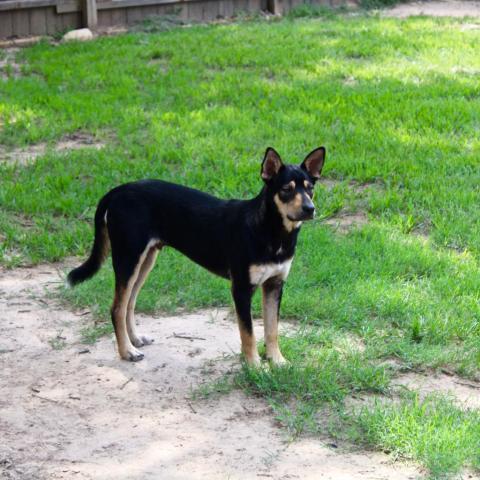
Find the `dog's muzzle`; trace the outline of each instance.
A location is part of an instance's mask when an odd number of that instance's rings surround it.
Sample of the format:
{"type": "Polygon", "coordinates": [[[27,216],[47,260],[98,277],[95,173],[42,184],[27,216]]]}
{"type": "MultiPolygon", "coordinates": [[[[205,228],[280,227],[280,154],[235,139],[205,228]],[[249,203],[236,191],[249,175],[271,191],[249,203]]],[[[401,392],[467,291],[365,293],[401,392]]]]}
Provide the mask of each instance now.
{"type": "Polygon", "coordinates": [[[315,212],[315,208],[312,202],[302,205],[302,210],[298,216],[297,218],[292,218],[288,216],[289,220],[294,221],[301,221],[310,220],[314,218],[315,212]]]}

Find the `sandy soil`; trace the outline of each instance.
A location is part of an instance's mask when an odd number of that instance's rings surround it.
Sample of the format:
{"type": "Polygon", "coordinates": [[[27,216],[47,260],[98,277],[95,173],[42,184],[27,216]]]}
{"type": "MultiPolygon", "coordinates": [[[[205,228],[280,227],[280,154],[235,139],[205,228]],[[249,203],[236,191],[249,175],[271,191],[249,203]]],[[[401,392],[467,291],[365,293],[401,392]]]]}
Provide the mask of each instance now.
{"type": "MultiPolygon", "coordinates": [[[[35,161],[37,157],[44,155],[47,151],[47,144],[44,142],[36,144],[33,144],[26,147],[9,148],[0,145],[0,163],[6,162],[11,163],[16,163],[22,165],[26,165],[35,161]]],[[[54,152],[59,153],[86,148],[93,148],[97,150],[104,148],[105,144],[95,139],[92,135],[81,132],[76,132],[63,137],[51,148],[54,152]]]]}
{"type": "Polygon", "coordinates": [[[385,11],[384,14],[388,16],[403,18],[410,16],[420,15],[439,16],[464,17],[480,17],[480,1],[468,1],[447,0],[443,1],[428,1],[405,3],[399,3],[394,7],[385,11]]]}
{"type": "Polygon", "coordinates": [[[3,58],[0,58],[0,79],[6,80],[10,77],[6,70],[10,70],[11,74],[14,78],[18,78],[20,75],[21,66],[15,61],[15,57],[19,49],[20,48],[5,48],[3,51],[3,58]]]}
{"type": "MultiPolygon", "coordinates": [[[[270,409],[264,401],[235,391],[225,396],[203,400],[191,400],[191,390],[230,369],[238,367],[239,340],[236,326],[228,310],[214,310],[174,317],[151,318],[140,316],[141,329],[154,335],[156,343],[144,349],[147,358],[137,364],[120,361],[116,356],[113,338],[105,337],[92,346],[81,344],[80,329],[90,322],[88,313],[67,311],[45,294],[58,286],[61,280],[57,268],[51,265],[0,272],[0,322],[3,334],[0,341],[0,477],[7,479],[130,479],[206,479],[210,480],[272,478],[277,479],[411,479],[419,477],[418,470],[400,463],[393,464],[390,458],[381,454],[349,451],[341,445],[336,449],[328,446],[328,441],[306,438],[290,443],[284,431],[277,425],[270,409]]],[[[260,339],[262,330],[256,325],[260,339]]]]}
{"type": "Polygon", "coordinates": [[[437,373],[433,374],[409,373],[402,375],[393,382],[392,387],[405,387],[411,390],[418,391],[422,398],[431,393],[439,393],[448,395],[455,399],[460,406],[467,409],[480,409],[480,384],[476,382],[460,378],[452,374],[437,373]]]}

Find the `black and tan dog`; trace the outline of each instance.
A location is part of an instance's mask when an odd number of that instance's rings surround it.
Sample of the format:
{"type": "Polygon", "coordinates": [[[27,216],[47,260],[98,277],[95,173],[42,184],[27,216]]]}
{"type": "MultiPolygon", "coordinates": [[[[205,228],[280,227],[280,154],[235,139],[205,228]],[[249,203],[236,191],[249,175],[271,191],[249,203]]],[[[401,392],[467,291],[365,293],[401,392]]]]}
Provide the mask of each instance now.
{"type": "Polygon", "coordinates": [[[288,275],[295,251],[301,223],[314,217],[313,187],[320,175],[325,159],[325,149],[321,147],[311,152],[300,165],[284,165],[278,153],[272,148],[267,148],[261,169],[264,186],[259,195],[250,200],[223,200],[190,188],[157,180],[146,180],[124,184],[113,189],[100,200],[95,215],[95,239],[90,257],[80,266],[69,273],[68,280],[71,286],[83,281],[97,273],[111,246],[112,260],[115,276],[115,295],[111,311],[120,357],[136,362],[145,356],[136,348],[152,343],[152,339],[137,333],[134,318],[136,298],[154,264],[159,250],[165,246],[173,247],[206,269],[231,281],[231,288],[239,324],[243,354],[248,364],[260,364],[260,359],[252,326],[251,300],[256,287],[261,285],[263,292],[263,312],[267,358],[277,365],[285,362],[278,345],[278,317],[283,285],[288,275]]]}

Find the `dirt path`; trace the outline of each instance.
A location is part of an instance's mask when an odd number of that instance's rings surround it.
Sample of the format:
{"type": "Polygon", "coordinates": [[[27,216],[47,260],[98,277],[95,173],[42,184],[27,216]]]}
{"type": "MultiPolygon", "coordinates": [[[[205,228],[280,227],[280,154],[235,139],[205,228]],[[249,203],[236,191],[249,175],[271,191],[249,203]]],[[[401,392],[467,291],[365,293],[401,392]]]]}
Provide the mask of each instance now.
{"type": "Polygon", "coordinates": [[[385,11],[385,15],[394,17],[403,18],[410,16],[422,15],[437,16],[464,17],[480,17],[480,1],[442,0],[444,1],[427,1],[404,3],[400,3],[392,8],[385,11]]]}
{"type": "Polygon", "coordinates": [[[44,296],[45,291],[58,287],[59,272],[52,266],[0,272],[0,324],[3,330],[0,345],[0,477],[8,479],[129,479],[252,479],[261,478],[284,479],[405,479],[418,477],[417,470],[401,464],[392,464],[389,458],[381,454],[351,453],[333,450],[319,439],[304,439],[288,444],[284,431],[278,427],[267,404],[237,391],[223,397],[194,401],[189,400],[190,390],[229,368],[238,368],[238,358],[231,353],[238,351],[239,341],[236,327],[227,310],[215,310],[176,317],[154,318],[140,317],[140,324],[157,339],[155,344],[145,349],[146,359],[140,363],[128,363],[117,359],[112,338],[103,338],[92,347],[80,343],[80,330],[89,320],[87,315],[76,314],[66,310],[44,296]],[[203,339],[191,340],[173,337],[174,332],[203,339]]]}

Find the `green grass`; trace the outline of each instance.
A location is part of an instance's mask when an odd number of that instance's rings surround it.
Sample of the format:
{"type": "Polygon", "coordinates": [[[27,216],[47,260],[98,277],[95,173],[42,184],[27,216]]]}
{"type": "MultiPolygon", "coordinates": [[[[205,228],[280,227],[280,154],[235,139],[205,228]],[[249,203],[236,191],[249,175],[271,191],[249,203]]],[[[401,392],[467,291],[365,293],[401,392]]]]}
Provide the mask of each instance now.
{"type": "Polygon", "coordinates": [[[457,474],[466,465],[473,469],[480,470],[480,412],[460,409],[451,399],[435,395],[431,395],[422,400],[417,394],[407,394],[399,403],[387,404],[376,402],[371,406],[362,408],[344,418],[345,422],[350,424],[350,438],[367,446],[380,448],[398,456],[419,460],[428,468],[432,478],[444,478],[449,474],[457,474]]]}
{"type": "MultiPolygon", "coordinates": [[[[462,29],[463,20],[418,18],[398,20],[360,14],[345,16],[305,8],[284,20],[272,22],[253,21],[227,25],[196,26],[149,34],[141,32],[52,47],[45,42],[20,52],[24,76],[0,82],[0,143],[10,148],[46,141],[51,147],[64,135],[79,131],[88,132],[107,145],[101,150],[86,149],[59,153],[50,148],[30,166],[0,164],[0,262],[9,267],[21,263],[59,260],[68,255],[86,255],[92,242],[91,222],[97,200],[115,184],[151,176],[184,183],[224,197],[250,197],[260,190],[259,165],[266,146],[274,146],[288,162],[300,162],[305,154],[320,144],[327,145],[326,177],[337,182],[333,188],[318,185],[316,199],[320,219],[304,227],[282,304],[282,316],[297,320],[302,329],[281,342],[291,367],[267,371],[241,370],[234,383],[270,399],[285,424],[298,433],[313,426],[319,409],[339,410],[351,393],[366,392],[383,395],[396,372],[381,363],[394,357],[407,369],[447,368],[469,378],[479,378],[480,350],[480,198],[478,160],[480,153],[479,29],[462,29]],[[342,236],[320,222],[342,210],[367,212],[370,223],[342,236]]],[[[231,304],[228,285],[172,251],[164,251],[139,299],[139,309],[148,312],[231,304]]],[[[370,421],[384,436],[372,433],[367,442],[418,459],[436,476],[458,471],[464,464],[478,469],[478,463],[456,439],[471,415],[444,432],[452,463],[445,452],[432,447],[414,455],[395,440],[394,423],[408,433],[409,418],[384,404],[360,417],[358,429],[370,421]]],[[[93,310],[99,322],[84,334],[90,341],[109,330],[108,311],[112,293],[112,269],[107,265],[95,279],[62,294],[68,303],[93,310]]],[[[448,409],[438,407],[439,423],[448,421],[448,409]]],[[[470,429],[467,437],[477,446],[479,430],[470,429]]],[[[417,426],[420,432],[429,415],[419,412],[417,426]]],[[[258,297],[253,309],[260,314],[258,297]]]]}

